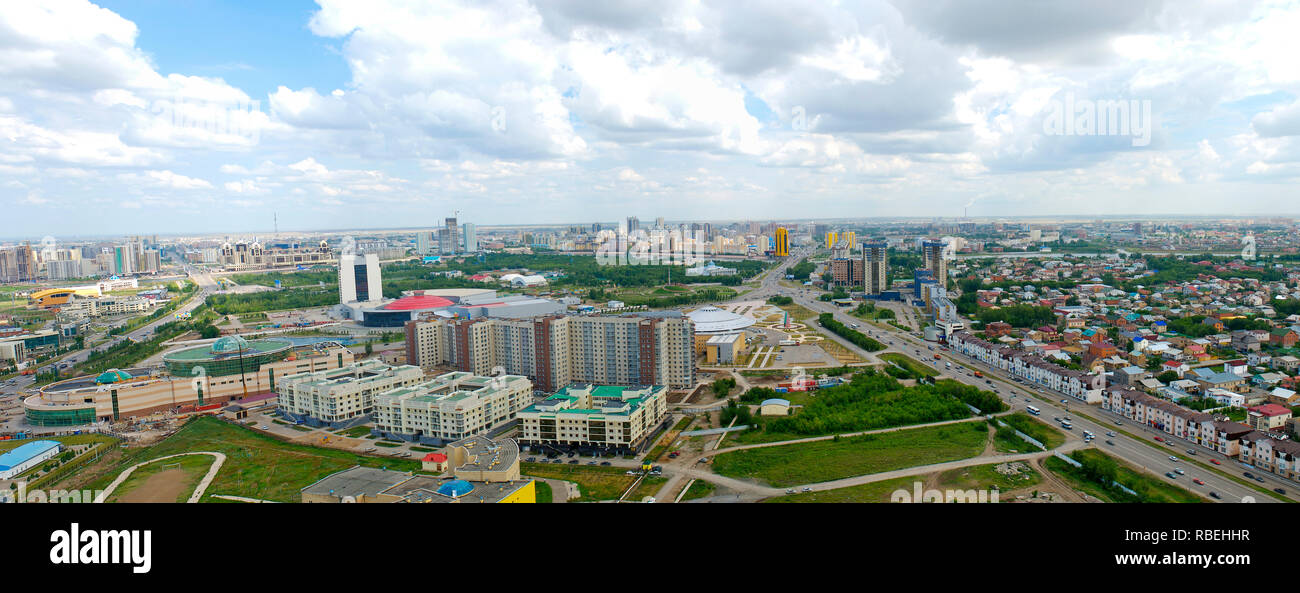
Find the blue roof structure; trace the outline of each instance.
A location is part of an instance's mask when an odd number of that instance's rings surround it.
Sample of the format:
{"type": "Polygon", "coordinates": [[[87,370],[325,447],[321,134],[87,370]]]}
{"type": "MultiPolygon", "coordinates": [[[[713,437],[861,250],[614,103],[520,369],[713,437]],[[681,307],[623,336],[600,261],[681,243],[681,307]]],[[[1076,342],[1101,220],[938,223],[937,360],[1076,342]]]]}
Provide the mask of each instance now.
{"type": "Polygon", "coordinates": [[[437,489],[437,493],[446,496],[453,498],[458,498],[467,494],[475,488],[470,482],[463,480],[454,480],[444,484],[437,489]]]}
{"type": "Polygon", "coordinates": [[[52,448],[58,448],[60,443],[48,440],[41,440],[27,443],[7,452],[0,454],[0,471],[6,471],[23,463],[43,453],[52,448]]]}

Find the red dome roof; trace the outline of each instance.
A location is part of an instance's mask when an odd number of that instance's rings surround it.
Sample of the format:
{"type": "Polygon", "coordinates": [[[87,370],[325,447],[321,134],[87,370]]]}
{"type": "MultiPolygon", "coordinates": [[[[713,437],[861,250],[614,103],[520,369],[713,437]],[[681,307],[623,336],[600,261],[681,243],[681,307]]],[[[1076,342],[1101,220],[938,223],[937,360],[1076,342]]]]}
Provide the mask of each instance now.
{"type": "Polygon", "coordinates": [[[443,297],[419,295],[421,296],[407,296],[381,307],[386,310],[418,310],[445,307],[455,303],[443,297]]]}

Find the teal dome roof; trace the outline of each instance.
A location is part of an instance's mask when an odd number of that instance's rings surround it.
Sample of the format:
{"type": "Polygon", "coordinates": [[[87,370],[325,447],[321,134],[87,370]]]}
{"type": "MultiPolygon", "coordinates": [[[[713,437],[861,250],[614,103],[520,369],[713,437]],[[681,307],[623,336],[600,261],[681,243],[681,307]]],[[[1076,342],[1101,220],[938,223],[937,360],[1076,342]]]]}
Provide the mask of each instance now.
{"type": "Polygon", "coordinates": [[[217,339],[211,346],[211,353],[215,355],[228,354],[236,354],[241,351],[247,351],[251,349],[248,342],[244,338],[237,336],[228,336],[217,339]]]}
{"type": "Polygon", "coordinates": [[[458,498],[467,494],[473,489],[473,485],[467,481],[463,480],[454,480],[444,484],[437,489],[437,493],[446,496],[453,498],[458,498]]]}
{"type": "Polygon", "coordinates": [[[97,377],[96,382],[98,384],[109,384],[129,380],[133,377],[130,374],[124,371],[117,369],[110,369],[97,377]]]}

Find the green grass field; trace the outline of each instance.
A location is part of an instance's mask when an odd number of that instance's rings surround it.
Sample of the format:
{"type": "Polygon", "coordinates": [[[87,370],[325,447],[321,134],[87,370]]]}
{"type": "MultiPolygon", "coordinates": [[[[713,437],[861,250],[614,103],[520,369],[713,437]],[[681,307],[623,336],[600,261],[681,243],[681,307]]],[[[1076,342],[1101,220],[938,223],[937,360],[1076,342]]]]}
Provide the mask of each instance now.
{"type": "Polygon", "coordinates": [[[939,475],[937,488],[941,490],[948,489],[958,489],[965,490],[974,489],[981,490],[996,487],[1000,490],[1007,491],[1033,486],[1039,484],[1043,476],[1023,462],[1020,468],[1020,473],[1016,475],[1004,475],[996,471],[996,464],[985,465],[949,470],[939,475]]]}
{"type": "Polygon", "coordinates": [[[878,354],[879,358],[892,362],[916,374],[928,377],[938,376],[938,372],[933,368],[920,362],[913,358],[900,353],[888,352],[889,353],[878,354]]]}
{"type": "MultiPolygon", "coordinates": [[[[1059,446],[1065,442],[1065,436],[1061,431],[1030,415],[1018,412],[1001,418],[1003,422],[1041,442],[1050,450],[1059,446]]],[[[1033,448],[1028,450],[1037,450],[1033,448]]]]}
{"type": "Polygon", "coordinates": [[[539,480],[535,480],[534,483],[536,502],[537,504],[553,503],[553,492],[549,483],[539,480]]]}
{"type": "Polygon", "coordinates": [[[682,498],[681,501],[693,500],[710,496],[716,491],[716,485],[710,482],[696,479],[691,485],[689,489],[682,498]]]}
{"type": "Polygon", "coordinates": [[[974,457],[983,451],[988,435],[981,420],[944,426],[913,429],[872,435],[744,450],[720,455],[714,459],[713,468],[717,474],[736,478],[757,480],[775,487],[814,483],[974,457]]]}
{"type": "Polygon", "coordinates": [[[417,471],[421,469],[420,461],[362,455],[340,450],[290,443],[209,417],[200,417],[192,420],[175,434],[155,445],[134,452],[122,458],[115,471],[86,487],[93,489],[103,488],[122,470],[133,464],[172,454],[200,451],[225,452],[227,460],[207,491],[204,501],[214,494],[225,494],[284,502],[299,502],[301,489],[330,474],[358,465],[369,467],[384,467],[398,471],[417,471]]]}
{"type": "MultiPolygon", "coordinates": [[[[1118,466],[1116,481],[1140,493],[1137,501],[1127,494],[1118,494],[1085,476],[1082,471],[1054,457],[1048,457],[1044,462],[1045,467],[1063,479],[1073,484],[1078,488],[1097,498],[1107,502],[1152,502],[1157,503],[1174,502],[1178,503],[1197,502],[1208,502],[1204,498],[1183,488],[1165,482],[1155,477],[1140,471],[1120,460],[1095,449],[1083,449],[1070,454],[1074,459],[1079,460],[1089,456],[1113,460],[1118,466]]],[[[1190,481],[1191,476],[1184,477],[1190,481]]]]}
{"type": "Polygon", "coordinates": [[[626,469],[617,467],[534,463],[522,462],[520,466],[522,475],[533,477],[556,479],[573,482],[579,485],[581,496],[572,502],[587,502],[601,500],[617,500],[628,487],[636,480],[635,476],[626,475],[626,469]]]}
{"type": "Polygon", "coordinates": [[[114,491],[108,498],[107,502],[121,502],[123,498],[128,497],[152,476],[161,472],[178,469],[184,472],[183,486],[173,502],[183,503],[187,501],[202,478],[208,472],[214,460],[213,456],[203,455],[194,455],[157,461],[138,468],[121,484],[114,491]]]}

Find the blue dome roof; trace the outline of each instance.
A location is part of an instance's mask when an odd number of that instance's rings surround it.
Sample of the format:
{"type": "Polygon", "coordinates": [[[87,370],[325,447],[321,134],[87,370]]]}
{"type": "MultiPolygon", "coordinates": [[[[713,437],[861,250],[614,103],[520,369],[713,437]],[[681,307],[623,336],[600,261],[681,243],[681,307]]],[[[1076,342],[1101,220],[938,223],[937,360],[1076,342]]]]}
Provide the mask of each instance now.
{"type": "Polygon", "coordinates": [[[464,480],[455,480],[445,483],[437,489],[437,493],[446,496],[453,498],[457,498],[463,496],[473,490],[473,485],[464,480]]]}
{"type": "Polygon", "coordinates": [[[218,339],[211,345],[211,353],[217,355],[239,353],[241,350],[246,351],[250,349],[248,342],[244,338],[237,336],[227,336],[218,339]]]}

